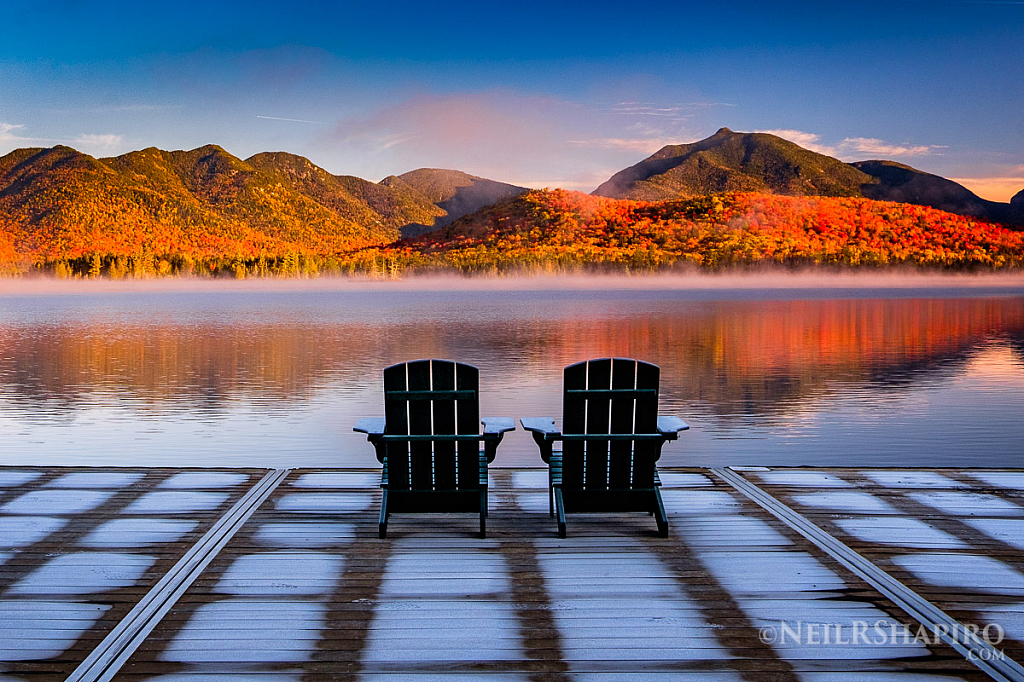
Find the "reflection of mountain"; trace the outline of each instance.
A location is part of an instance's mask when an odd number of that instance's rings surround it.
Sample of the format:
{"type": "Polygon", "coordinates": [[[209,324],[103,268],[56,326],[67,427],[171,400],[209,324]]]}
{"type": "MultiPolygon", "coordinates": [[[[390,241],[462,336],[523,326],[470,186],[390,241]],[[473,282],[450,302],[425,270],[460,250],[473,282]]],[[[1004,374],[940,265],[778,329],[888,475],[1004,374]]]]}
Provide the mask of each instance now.
{"type": "Polygon", "coordinates": [[[361,321],[330,324],[226,324],[110,326],[106,325],[20,326],[0,329],[0,394],[22,414],[50,415],[93,404],[100,398],[145,411],[220,411],[238,404],[285,410],[326,386],[342,401],[363,402],[369,409],[379,402],[379,371],[386,364],[415,357],[453,357],[477,364],[483,369],[491,400],[509,413],[532,413],[533,398],[523,386],[558,385],[561,367],[586,357],[624,355],[643,357],[662,365],[665,399],[704,404],[710,412],[725,415],[771,413],[814,396],[831,383],[904,385],[964,360],[984,339],[1005,338],[1016,351],[1016,361],[1024,366],[1024,302],[1021,298],[758,301],[663,301],[647,304],[623,298],[600,312],[579,312],[578,304],[528,306],[508,318],[469,311],[457,321],[429,314],[406,324],[361,321]]]}

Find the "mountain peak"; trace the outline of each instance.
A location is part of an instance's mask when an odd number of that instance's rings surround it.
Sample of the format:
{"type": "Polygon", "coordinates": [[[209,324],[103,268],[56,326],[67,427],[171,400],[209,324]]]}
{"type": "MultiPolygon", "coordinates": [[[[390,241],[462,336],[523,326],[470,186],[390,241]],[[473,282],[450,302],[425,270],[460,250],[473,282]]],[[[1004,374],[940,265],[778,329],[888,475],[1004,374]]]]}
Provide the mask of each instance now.
{"type": "Polygon", "coordinates": [[[421,233],[442,227],[465,215],[508,198],[516,196],[526,191],[526,188],[487,179],[454,170],[430,168],[420,168],[395,177],[390,176],[382,182],[392,186],[400,182],[405,186],[424,196],[431,202],[446,212],[445,216],[438,217],[432,225],[420,230],[404,230],[402,236],[416,236],[421,233]]]}
{"type": "Polygon", "coordinates": [[[220,145],[212,144],[207,144],[189,151],[190,153],[207,155],[214,154],[228,154],[220,145]]]}
{"type": "Polygon", "coordinates": [[[1008,205],[987,201],[955,182],[891,160],[872,160],[850,163],[806,149],[795,143],[769,133],[737,133],[723,126],[711,137],[689,144],[669,145],[637,164],[618,172],[592,193],[611,198],[650,201],[681,199],[726,192],[756,192],[795,196],[862,197],[877,200],[930,206],[947,212],[980,217],[1001,222],[1024,223],[1024,189],[1008,205]]]}
{"type": "Polygon", "coordinates": [[[594,194],[607,197],[646,200],[676,199],[732,191],[754,191],[788,195],[859,196],[861,185],[872,181],[870,176],[836,159],[805,149],[774,135],[766,134],[737,133],[724,126],[711,137],[689,144],[669,145],[639,163],[616,174],[595,190],[594,194]]]}

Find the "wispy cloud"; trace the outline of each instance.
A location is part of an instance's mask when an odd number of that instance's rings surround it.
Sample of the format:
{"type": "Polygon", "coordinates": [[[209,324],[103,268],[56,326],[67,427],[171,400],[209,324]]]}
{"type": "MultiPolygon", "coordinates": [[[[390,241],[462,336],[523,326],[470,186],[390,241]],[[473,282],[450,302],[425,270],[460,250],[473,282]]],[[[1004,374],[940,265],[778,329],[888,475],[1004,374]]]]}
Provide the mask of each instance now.
{"type": "Polygon", "coordinates": [[[13,147],[10,145],[4,145],[11,148],[21,145],[44,144],[57,144],[62,141],[34,137],[24,134],[26,127],[24,124],[13,124],[4,122],[0,122],[0,142],[9,143],[13,143],[13,147]]]}
{"type": "Polygon", "coordinates": [[[287,122],[322,125],[327,125],[326,123],[319,121],[300,119],[279,117],[258,115],[255,118],[260,119],[287,122]]]}
{"type": "Polygon", "coordinates": [[[930,155],[944,147],[937,145],[919,145],[894,143],[876,138],[852,137],[844,139],[833,145],[824,144],[819,134],[790,129],[772,129],[770,130],[759,130],[755,132],[772,134],[795,143],[811,151],[847,159],[861,159],[867,154],[891,157],[908,157],[930,155]]]}
{"type": "Polygon", "coordinates": [[[920,156],[932,153],[934,147],[922,145],[903,145],[890,143],[876,138],[859,138],[845,138],[838,146],[838,150],[842,153],[860,152],[893,156],[920,156]]]}
{"type": "Polygon", "coordinates": [[[342,120],[334,126],[328,138],[330,143],[347,147],[359,153],[380,154],[386,152],[415,164],[484,167],[526,168],[531,160],[548,159],[560,143],[560,125],[575,118],[566,111],[573,107],[566,102],[499,91],[475,93],[459,93],[448,95],[417,95],[365,115],[342,120]]]}
{"type": "Polygon", "coordinates": [[[84,133],[70,139],[58,138],[43,138],[22,134],[26,129],[25,124],[13,124],[0,122],[0,143],[9,150],[22,146],[44,145],[48,146],[61,144],[70,146],[87,153],[106,153],[119,148],[123,145],[124,139],[122,135],[114,134],[88,134],[84,133]]]}
{"type": "Polygon", "coordinates": [[[633,151],[647,154],[651,154],[669,144],[683,144],[679,141],[667,139],[641,138],[595,138],[591,139],[584,139],[568,140],[568,144],[580,147],[588,147],[600,149],[628,151],[633,151]]]}
{"type": "Polygon", "coordinates": [[[628,101],[618,103],[611,108],[613,112],[623,114],[641,116],[680,116],[695,110],[713,107],[730,107],[735,105],[731,103],[708,101],[677,103],[657,103],[628,101]]]}
{"type": "Polygon", "coordinates": [[[95,148],[106,149],[118,147],[123,143],[123,136],[115,134],[81,134],[70,142],[74,145],[79,145],[91,148],[95,148]]]}
{"type": "Polygon", "coordinates": [[[49,113],[66,115],[71,114],[101,114],[140,113],[157,112],[184,108],[183,104],[150,104],[136,103],[132,104],[80,107],[50,107],[40,110],[49,113]]]}
{"type": "Polygon", "coordinates": [[[590,191],[619,169],[681,138],[680,127],[663,118],[640,120],[618,116],[604,106],[507,90],[491,90],[440,95],[420,93],[394,104],[339,121],[322,139],[321,148],[333,150],[339,158],[368,160],[366,166],[387,174],[419,167],[453,168],[501,181],[533,187],[556,187],[590,191]]]}
{"type": "Polygon", "coordinates": [[[836,154],[836,148],[821,144],[821,135],[802,131],[790,129],[769,129],[754,131],[760,133],[771,134],[795,143],[809,150],[824,154],[831,155],[836,154]]]}

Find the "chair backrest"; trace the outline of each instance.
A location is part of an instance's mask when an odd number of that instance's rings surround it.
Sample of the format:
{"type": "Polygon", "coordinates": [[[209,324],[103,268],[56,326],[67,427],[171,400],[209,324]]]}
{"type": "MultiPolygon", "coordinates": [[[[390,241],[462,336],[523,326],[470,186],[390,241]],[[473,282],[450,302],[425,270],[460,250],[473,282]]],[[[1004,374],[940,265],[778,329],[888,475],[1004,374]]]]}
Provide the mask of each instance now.
{"type": "Polygon", "coordinates": [[[436,438],[408,441],[395,440],[386,442],[389,487],[393,490],[458,490],[479,489],[479,440],[455,439],[455,435],[480,434],[479,397],[479,370],[474,366],[445,360],[427,359],[392,365],[383,371],[385,410],[385,436],[428,435],[436,438]]]}
{"type": "Polygon", "coordinates": [[[617,358],[602,358],[569,365],[564,371],[563,416],[563,487],[570,489],[637,489],[653,487],[657,459],[660,454],[661,442],[652,436],[657,433],[659,366],[633,359],[617,358]],[[581,434],[620,436],[608,439],[592,438],[572,440],[572,436],[581,434]],[[643,434],[643,439],[621,438],[628,434],[643,434]]]}

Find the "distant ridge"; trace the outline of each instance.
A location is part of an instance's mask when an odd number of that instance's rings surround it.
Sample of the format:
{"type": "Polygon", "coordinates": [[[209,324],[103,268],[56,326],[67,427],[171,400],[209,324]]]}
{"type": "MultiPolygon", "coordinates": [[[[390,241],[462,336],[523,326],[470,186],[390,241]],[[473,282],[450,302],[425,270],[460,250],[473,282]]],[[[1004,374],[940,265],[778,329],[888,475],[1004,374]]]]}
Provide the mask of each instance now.
{"type": "Polygon", "coordinates": [[[877,268],[892,265],[981,270],[1024,267],[1024,232],[925,206],[852,197],[793,197],[770,193],[736,192],[720,195],[655,202],[615,199],[562,190],[533,190],[467,216],[435,232],[399,244],[418,263],[473,272],[599,268],[638,271],[678,268],[714,269],[765,265],[788,268],[828,266],[877,268]]]}
{"type": "Polygon", "coordinates": [[[325,272],[398,276],[406,267],[466,271],[605,266],[646,269],[682,266],[715,268],[746,263],[867,265],[914,264],[927,267],[996,268],[1024,266],[1023,233],[972,218],[1024,223],[1024,190],[1006,204],[985,201],[954,182],[888,160],[845,163],[768,134],[736,133],[724,128],[708,139],[688,145],[672,145],[614,176],[596,191],[625,196],[619,199],[570,192],[529,190],[452,170],[422,168],[376,182],[332,174],[303,157],[284,152],[262,152],[243,161],[216,145],[173,151],[149,148],[101,160],[64,146],[19,149],[0,157],[0,274],[21,275],[38,269],[62,276],[143,277],[174,274],[309,275],[325,272]]]}
{"type": "Polygon", "coordinates": [[[849,163],[804,148],[780,137],[765,133],[738,133],[722,127],[711,137],[691,144],[669,145],[637,164],[618,172],[592,193],[599,196],[644,200],[682,199],[732,191],[751,191],[793,196],[859,197],[929,206],[953,213],[980,217],[999,222],[1024,222],[1024,208],[982,199],[966,188],[950,180],[891,161],[873,160],[849,163]]]}
{"type": "Polygon", "coordinates": [[[692,197],[732,191],[768,192],[794,196],[858,196],[860,185],[871,180],[867,175],[836,159],[810,151],[777,136],[760,133],[736,133],[727,128],[721,128],[713,136],[691,144],[666,146],[645,160],[614,175],[594,191],[594,195],[650,201],[692,197]]]}
{"type": "Polygon", "coordinates": [[[350,176],[335,176],[301,156],[283,152],[263,152],[243,160],[212,144],[186,151],[164,151],[153,147],[101,160],[65,146],[18,149],[0,158],[0,252],[31,255],[34,260],[50,261],[74,259],[97,252],[139,259],[142,254],[174,251],[199,257],[215,252],[246,258],[263,253],[340,253],[397,240],[405,233],[419,234],[526,190],[455,171],[422,169],[377,183],[350,176]]]}
{"type": "Polygon", "coordinates": [[[401,228],[402,237],[414,237],[447,225],[462,217],[503,200],[522,194],[528,189],[475,176],[459,171],[439,169],[422,168],[397,176],[389,176],[380,183],[399,191],[407,189],[431,202],[444,212],[430,222],[424,221],[420,224],[413,223],[401,228]]]}

